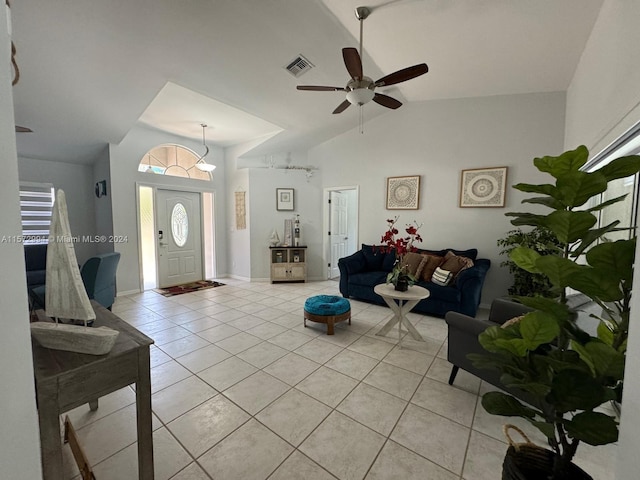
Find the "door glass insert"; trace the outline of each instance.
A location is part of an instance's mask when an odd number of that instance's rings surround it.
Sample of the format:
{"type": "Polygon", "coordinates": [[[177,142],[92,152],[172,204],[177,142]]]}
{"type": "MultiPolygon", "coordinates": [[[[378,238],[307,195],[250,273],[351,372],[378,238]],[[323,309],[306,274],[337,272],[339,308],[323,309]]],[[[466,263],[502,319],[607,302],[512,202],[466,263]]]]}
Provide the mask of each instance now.
{"type": "Polygon", "coordinates": [[[187,212],[183,204],[178,202],[174,206],[171,215],[171,229],[174,242],[179,247],[183,247],[187,241],[188,235],[188,217],[187,212]]]}

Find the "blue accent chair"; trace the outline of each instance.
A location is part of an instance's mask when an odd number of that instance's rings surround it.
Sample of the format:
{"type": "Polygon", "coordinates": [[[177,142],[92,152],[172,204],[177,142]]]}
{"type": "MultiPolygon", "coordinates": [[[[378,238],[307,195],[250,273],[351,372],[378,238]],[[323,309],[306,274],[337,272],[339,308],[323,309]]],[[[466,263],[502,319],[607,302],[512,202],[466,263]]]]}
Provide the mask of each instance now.
{"type": "MultiPolygon", "coordinates": [[[[117,268],[120,258],[120,252],[112,252],[93,256],[86,261],[80,270],[80,273],[89,299],[94,299],[106,308],[110,310],[114,302],[116,294],[116,274],[117,268]]],[[[32,303],[32,308],[36,309],[45,307],[45,299],[46,289],[44,285],[34,287],[30,287],[30,299],[32,303]]]]}

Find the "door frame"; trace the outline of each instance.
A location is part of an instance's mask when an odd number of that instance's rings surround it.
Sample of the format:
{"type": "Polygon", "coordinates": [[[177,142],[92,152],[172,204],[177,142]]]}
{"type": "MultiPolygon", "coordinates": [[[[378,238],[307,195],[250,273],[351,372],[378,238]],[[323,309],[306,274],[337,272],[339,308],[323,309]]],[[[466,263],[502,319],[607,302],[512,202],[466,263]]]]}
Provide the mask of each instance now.
{"type": "MultiPolygon", "coordinates": [[[[212,201],[214,218],[212,223],[213,261],[213,275],[217,276],[217,258],[215,254],[217,230],[215,220],[216,195],[214,189],[188,187],[156,184],[144,182],[135,182],[136,210],[136,219],[138,251],[139,286],[140,292],[144,292],[144,281],[142,255],[142,244],[140,210],[140,187],[147,187],[152,189],[153,201],[153,214],[154,232],[156,232],[156,221],[157,189],[181,192],[196,193],[200,194],[201,257],[203,277],[206,277],[205,236],[203,192],[212,194],[212,201]]],[[[156,253],[155,257],[156,267],[156,274],[155,283],[157,289],[158,281],[158,253],[156,248],[156,253]]]]}
{"type": "Polygon", "coordinates": [[[355,242],[356,248],[358,244],[359,226],[359,185],[352,185],[348,186],[325,187],[323,190],[323,249],[323,273],[322,278],[326,280],[330,278],[330,269],[328,266],[331,260],[331,250],[330,239],[328,233],[330,229],[330,206],[329,204],[330,192],[335,191],[341,191],[350,190],[355,191],[355,209],[356,214],[355,221],[355,229],[356,235],[355,242]]]}

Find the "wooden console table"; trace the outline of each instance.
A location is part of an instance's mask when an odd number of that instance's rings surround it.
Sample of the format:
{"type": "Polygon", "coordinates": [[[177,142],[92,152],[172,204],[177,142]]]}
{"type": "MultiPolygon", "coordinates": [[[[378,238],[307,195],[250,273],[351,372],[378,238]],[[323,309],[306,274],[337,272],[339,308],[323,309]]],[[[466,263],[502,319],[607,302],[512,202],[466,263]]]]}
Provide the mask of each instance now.
{"type": "MultiPolygon", "coordinates": [[[[98,398],[131,384],[136,383],[136,398],[139,480],[150,480],[154,479],[149,345],[154,341],[143,334],[93,300],[91,302],[96,314],[95,327],[104,326],[120,331],[112,351],[105,355],[97,356],[44,348],[32,339],[36,393],[39,420],[43,474],[44,480],[63,480],[62,446],[59,415],[88,402],[92,411],[98,408],[98,398]]],[[[40,309],[37,313],[39,321],[52,321],[40,309]]]]}

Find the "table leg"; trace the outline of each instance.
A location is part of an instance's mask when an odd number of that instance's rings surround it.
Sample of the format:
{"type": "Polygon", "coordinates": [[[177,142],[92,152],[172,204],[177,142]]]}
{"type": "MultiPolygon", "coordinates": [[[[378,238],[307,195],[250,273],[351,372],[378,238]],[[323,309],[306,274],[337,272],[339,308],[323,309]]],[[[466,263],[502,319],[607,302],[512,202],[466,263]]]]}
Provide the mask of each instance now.
{"type": "Polygon", "coordinates": [[[149,346],[139,349],[138,356],[138,379],[136,383],[136,400],[137,422],[138,452],[138,468],[140,480],[153,480],[154,476],[153,451],[152,424],[151,399],[150,364],[149,346]]]}
{"type": "Polygon", "coordinates": [[[57,387],[49,388],[40,385],[37,391],[38,415],[40,432],[41,448],[41,457],[44,480],[60,480],[64,478],[62,454],[62,443],[59,417],[57,387]]]}
{"type": "Polygon", "coordinates": [[[410,312],[420,300],[414,300],[406,301],[403,305],[398,305],[394,300],[383,297],[385,302],[394,313],[394,317],[387,322],[376,334],[378,336],[384,336],[398,323],[400,323],[399,328],[404,324],[412,337],[414,339],[418,341],[424,341],[420,334],[406,317],[406,314],[410,312]]]}

